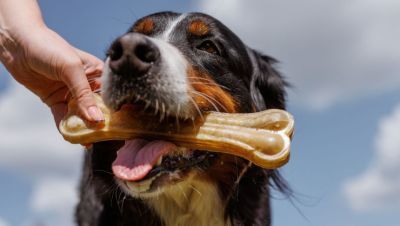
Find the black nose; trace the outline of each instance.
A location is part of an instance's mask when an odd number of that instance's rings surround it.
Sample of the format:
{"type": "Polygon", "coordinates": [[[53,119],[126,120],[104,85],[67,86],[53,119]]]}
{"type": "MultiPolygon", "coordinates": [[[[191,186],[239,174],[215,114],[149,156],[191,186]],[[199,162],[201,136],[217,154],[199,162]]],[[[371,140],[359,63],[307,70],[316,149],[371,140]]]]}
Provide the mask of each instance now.
{"type": "Polygon", "coordinates": [[[109,53],[109,59],[110,57],[109,66],[113,73],[120,75],[141,76],[147,73],[153,65],[157,62],[160,57],[160,53],[158,49],[146,36],[136,33],[129,33],[124,35],[115,41],[110,48],[109,53]]]}

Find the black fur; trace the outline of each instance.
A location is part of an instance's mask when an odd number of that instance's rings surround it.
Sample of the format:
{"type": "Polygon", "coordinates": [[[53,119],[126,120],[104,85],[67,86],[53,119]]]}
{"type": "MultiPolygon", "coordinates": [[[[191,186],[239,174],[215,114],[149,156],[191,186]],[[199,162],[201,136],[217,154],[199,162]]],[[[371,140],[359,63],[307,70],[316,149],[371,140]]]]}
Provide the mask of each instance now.
{"type": "MultiPolygon", "coordinates": [[[[218,56],[211,56],[196,52],[192,47],[203,41],[195,37],[186,36],[179,32],[173,36],[171,43],[181,51],[194,67],[211,75],[218,84],[228,87],[230,93],[238,103],[242,112],[258,111],[271,108],[285,109],[285,82],[279,72],[274,68],[275,60],[245,46],[236,35],[216,19],[204,14],[194,13],[189,17],[202,19],[213,29],[212,36],[206,37],[216,43],[219,52],[218,56]]],[[[116,185],[111,169],[111,165],[116,156],[116,151],[123,144],[118,141],[94,143],[94,147],[86,152],[80,191],[80,201],[76,213],[76,220],[79,226],[123,226],[144,225],[148,226],[162,225],[162,220],[142,201],[124,194],[122,190],[116,185]]],[[[233,181],[217,181],[221,194],[227,202],[225,216],[233,221],[236,226],[267,226],[271,224],[270,198],[270,186],[274,187],[283,192],[287,191],[287,186],[279,174],[273,170],[268,170],[252,165],[236,185],[233,181]]],[[[167,12],[150,15],[155,20],[155,27],[151,36],[161,32],[170,19],[176,18],[179,14],[167,12]]],[[[238,168],[247,165],[247,161],[242,160],[236,163],[238,168]]],[[[132,32],[131,28],[128,32],[132,32]]]]}

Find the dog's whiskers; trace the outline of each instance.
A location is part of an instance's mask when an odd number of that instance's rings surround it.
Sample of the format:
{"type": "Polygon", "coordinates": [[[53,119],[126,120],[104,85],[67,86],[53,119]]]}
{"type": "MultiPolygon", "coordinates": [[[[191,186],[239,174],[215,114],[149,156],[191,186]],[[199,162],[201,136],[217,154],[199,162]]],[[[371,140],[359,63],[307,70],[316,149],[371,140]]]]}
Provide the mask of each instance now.
{"type": "MultiPolygon", "coordinates": [[[[189,91],[192,92],[194,94],[204,98],[207,101],[212,105],[215,110],[215,111],[220,112],[219,108],[216,105],[211,99],[211,97],[203,93],[195,91],[189,91]]],[[[214,99],[216,102],[220,104],[219,102],[214,99]]],[[[225,110],[226,112],[226,109],[225,110]]]]}
{"type": "MultiPolygon", "coordinates": [[[[219,105],[225,112],[229,112],[225,106],[219,101],[213,97],[204,93],[199,92],[195,91],[197,95],[199,95],[206,99],[208,101],[213,104],[213,103],[219,105]]],[[[219,113],[219,109],[214,106],[214,107],[219,113]]]]}
{"type": "MultiPolygon", "coordinates": [[[[193,99],[190,95],[189,97],[190,101],[191,101],[199,114],[199,116],[200,116],[203,121],[204,119],[204,117],[198,105],[193,99]]],[[[192,120],[194,124],[194,117],[192,117],[192,120]]]]}
{"type": "Polygon", "coordinates": [[[121,213],[123,212],[123,207],[124,201],[126,197],[125,193],[123,192],[119,189],[118,190],[119,194],[117,202],[117,205],[121,213]]]}
{"type": "Polygon", "coordinates": [[[146,111],[149,107],[151,104],[151,102],[147,100],[146,99],[145,104],[144,111],[146,111]]]}
{"type": "Polygon", "coordinates": [[[123,209],[125,201],[127,197],[127,195],[126,194],[122,192],[124,196],[123,195],[121,208],[123,209]]]}
{"type": "Polygon", "coordinates": [[[163,103],[161,103],[161,109],[159,122],[163,121],[164,118],[166,114],[165,108],[165,104],[163,103]]]}
{"type": "Polygon", "coordinates": [[[195,81],[190,83],[193,85],[201,85],[214,86],[218,87],[224,90],[230,91],[230,89],[228,87],[218,84],[210,82],[195,81]]]}
{"type": "Polygon", "coordinates": [[[155,100],[154,115],[158,115],[157,114],[159,111],[159,104],[158,100],[155,100]]]}
{"type": "Polygon", "coordinates": [[[113,200],[117,201],[118,204],[118,198],[117,200],[116,193],[117,189],[118,189],[116,184],[114,184],[111,188],[110,192],[111,194],[111,200],[113,200]]]}
{"type": "Polygon", "coordinates": [[[111,175],[112,175],[114,174],[105,170],[102,170],[96,169],[92,171],[94,172],[98,172],[105,173],[111,175]]]}
{"type": "Polygon", "coordinates": [[[179,122],[180,121],[178,115],[179,117],[180,109],[180,104],[178,103],[177,107],[177,111],[175,113],[175,118],[176,124],[178,131],[180,131],[180,127],[179,122]]]}
{"type": "Polygon", "coordinates": [[[230,89],[231,91],[231,89],[223,85],[219,84],[214,81],[210,79],[200,77],[196,77],[188,76],[188,79],[192,79],[194,80],[190,83],[193,84],[202,84],[216,86],[229,91],[230,89]],[[201,81],[196,81],[196,80],[200,80],[201,81]],[[207,82],[202,82],[202,81],[206,81],[207,82]]]}
{"type": "Polygon", "coordinates": [[[189,184],[191,188],[201,196],[203,195],[194,185],[190,184],[189,184]]]}
{"type": "Polygon", "coordinates": [[[184,197],[188,202],[189,200],[186,194],[182,188],[180,184],[177,184],[179,189],[180,189],[184,197]]]}
{"type": "Polygon", "coordinates": [[[217,104],[226,112],[228,112],[227,108],[219,101],[217,100],[213,97],[209,95],[202,93],[205,97],[207,97],[211,99],[217,104]]]}

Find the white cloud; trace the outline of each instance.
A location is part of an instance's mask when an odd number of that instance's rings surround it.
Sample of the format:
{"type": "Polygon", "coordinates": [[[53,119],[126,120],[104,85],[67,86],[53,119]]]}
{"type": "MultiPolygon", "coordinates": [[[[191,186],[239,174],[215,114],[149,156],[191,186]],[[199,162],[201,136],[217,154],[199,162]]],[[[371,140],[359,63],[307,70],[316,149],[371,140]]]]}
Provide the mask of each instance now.
{"type": "Polygon", "coordinates": [[[5,220],[0,217],[0,226],[10,226],[5,220]]]}
{"type": "Polygon", "coordinates": [[[376,156],[368,169],[362,175],[347,182],[344,187],[344,192],[354,210],[367,211],[383,209],[393,209],[400,210],[400,141],[399,137],[400,131],[400,104],[392,114],[386,117],[380,122],[378,134],[375,141],[376,151],[376,156]]]}
{"type": "Polygon", "coordinates": [[[388,90],[400,88],[400,65],[398,61],[400,57],[400,46],[398,42],[400,38],[400,32],[397,21],[400,21],[400,1],[392,0],[355,0],[323,1],[317,0],[295,1],[284,0],[276,1],[254,1],[250,2],[243,0],[202,0],[198,7],[205,12],[215,16],[231,28],[250,46],[260,50],[279,59],[282,63],[281,68],[295,88],[291,96],[292,102],[316,109],[323,109],[336,103],[374,94],[388,90]]]}
{"type": "Polygon", "coordinates": [[[34,212],[39,216],[46,216],[46,225],[73,225],[73,215],[74,208],[77,203],[78,199],[77,190],[77,180],[73,178],[45,178],[37,181],[35,185],[32,193],[30,205],[34,212]]]}
{"type": "Polygon", "coordinates": [[[72,180],[56,178],[44,178],[46,179],[39,180],[34,187],[31,201],[31,205],[34,211],[41,213],[48,212],[53,212],[57,213],[65,211],[65,207],[70,207],[75,205],[77,201],[76,188],[76,180],[72,180]]]}
{"type": "Polygon", "coordinates": [[[0,169],[5,169],[25,174],[41,177],[45,175],[58,174],[63,174],[67,175],[76,174],[80,169],[82,149],[79,145],[71,145],[64,141],[58,132],[49,109],[35,96],[20,85],[12,81],[7,90],[0,94],[0,117],[1,121],[0,130],[0,169]]]}
{"type": "Polygon", "coordinates": [[[9,79],[8,73],[2,64],[0,62],[0,96],[1,94],[1,93],[6,86],[7,86],[9,79]]]}
{"type": "Polygon", "coordinates": [[[54,123],[53,118],[48,108],[34,95],[13,80],[11,80],[6,90],[0,93],[0,170],[4,170],[7,172],[17,173],[32,178],[33,188],[31,199],[31,208],[34,213],[33,220],[26,219],[28,225],[37,225],[30,222],[40,222],[46,225],[58,225],[62,226],[72,225],[73,214],[74,206],[77,200],[77,185],[79,173],[81,169],[81,164],[83,152],[83,148],[78,145],[72,145],[64,141],[62,137],[58,132],[54,123]]]}

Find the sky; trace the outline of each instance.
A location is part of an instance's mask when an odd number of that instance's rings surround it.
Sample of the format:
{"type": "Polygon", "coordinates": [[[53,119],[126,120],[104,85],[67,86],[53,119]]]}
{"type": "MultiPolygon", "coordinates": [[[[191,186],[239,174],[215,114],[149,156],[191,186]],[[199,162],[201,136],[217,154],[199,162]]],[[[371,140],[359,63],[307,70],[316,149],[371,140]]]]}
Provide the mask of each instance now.
{"type": "MultiPolygon", "coordinates": [[[[400,112],[400,30],[397,25],[400,20],[400,0],[307,0],[299,1],[277,0],[215,0],[181,1],[177,0],[117,1],[42,1],[40,3],[47,24],[73,45],[102,58],[106,49],[113,39],[124,32],[137,19],[150,13],[167,10],[182,12],[200,11],[212,15],[227,25],[249,46],[276,58],[280,61],[278,67],[290,84],[288,100],[288,111],[294,115],[296,122],[296,131],[292,146],[291,161],[280,170],[295,192],[293,199],[287,199],[274,192],[273,207],[273,222],[275,226],[397,226],[400,219],[400,112]]],[[[0,67],[0,226],[73,225],[73,208],[77,201],[77,189],[83,152],[81,146],[68,144],[58,133],[49,110],[40,100],[20,85],[14,82],[4,68],[0,67]]]]}

